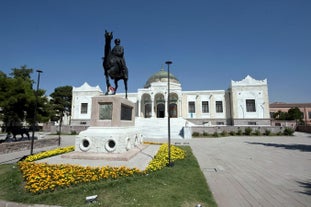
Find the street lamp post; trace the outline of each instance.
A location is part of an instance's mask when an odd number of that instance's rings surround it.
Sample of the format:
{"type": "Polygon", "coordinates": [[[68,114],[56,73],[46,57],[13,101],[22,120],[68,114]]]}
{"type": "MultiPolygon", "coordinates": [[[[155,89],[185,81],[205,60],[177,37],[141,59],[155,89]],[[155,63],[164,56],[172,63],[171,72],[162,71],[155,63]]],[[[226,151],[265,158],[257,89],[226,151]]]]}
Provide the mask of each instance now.
{"type": "Polygon", "coordinates": [[[37,87],[35,96],[36,98],[34,110],[34,117],[32,127],[32,134],[31,145],[31,149],[30,153],[31,155],[33,154],[34,140],[35,127],[37,116],[37,112],[38,98],[38,94],[40,79],[40,74],[43,72],[40,70],[36,70],[37,74],[38,72],[37,87]]]}
{"type": "Polygon", "coordinates": [[[169,67],[170,69],[170,64],[172,64],[172,61],[166,61],[165,63],[167,64],[168,68],[168,78],[167,76],[168,82],[168,92],[167,103],[168,119],[168,162],[167,166],[170,167],[174,166],[173,165],[173,163],[171,163],[171,151],[170,153],[171,147],[171,141],[170,120],[170,72],[169,67]]]}

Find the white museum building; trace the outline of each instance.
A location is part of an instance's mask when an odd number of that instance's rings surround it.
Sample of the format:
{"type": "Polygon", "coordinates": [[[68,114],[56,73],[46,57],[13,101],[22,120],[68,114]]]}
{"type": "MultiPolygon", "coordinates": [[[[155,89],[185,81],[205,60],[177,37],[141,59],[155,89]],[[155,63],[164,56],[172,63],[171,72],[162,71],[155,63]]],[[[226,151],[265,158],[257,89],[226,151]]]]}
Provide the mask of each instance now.
{"type": "MultiPolygon", "coordinates": [[[[168,72],[162,69],[150,77],[146,82],[143,88],[138,89],[136,93],[129,93],[127,98],[135,104],[135,125],[141,129],[144,136],[151,138],[167,138],[167,121],[169,113],[170,115],[172,138],[185,138],[183,131],[185,127],[200,126],[208,127],[227,126],[270,126],[270,118],[268,88],[267,80],[256,80],[250,76],[246,76],[242,81],[231,81],[230,87],[225,90],[209,90],[187,91],[182,91],[182,85],[174,75],[170,73],[170,102],[168,105],[168,72]]],[[[79,132],[89,126],[91,117],[92,108],[92,97],[101,96],[105,96],[99,86],[91,87],[88,83],[84,83],[81,87],[73,87],[72,100],[71,127],[79,132]]],[[[117,94],[116,96],[124,97],[124,94],[117,94]]]]}

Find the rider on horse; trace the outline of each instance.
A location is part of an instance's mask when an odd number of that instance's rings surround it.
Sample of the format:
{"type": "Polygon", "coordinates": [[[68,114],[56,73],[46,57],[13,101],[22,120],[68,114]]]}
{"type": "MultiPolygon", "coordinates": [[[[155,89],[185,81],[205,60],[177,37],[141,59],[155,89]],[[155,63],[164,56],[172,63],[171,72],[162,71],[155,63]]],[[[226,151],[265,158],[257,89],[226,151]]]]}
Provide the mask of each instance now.
{"type": "Polygon", "coordinates": [[[121,75],[119,76],[124,76],[124,78],[127,78],[126,67],[126,65],[124,57],[124,49],[120,44],[120,39],[115,39],[115,45],[111,52],[111,55],[116,59],[116,63],[117,63],[120,69],[119,74],[121,75]]]}
{"type": "Polygon", "coordinates": [[[113,49],[111,51],[111,40],[113,39],[113,35],[112,32],[109,32],[105,31],[105,47],[103,61],[103,67],[105,72],[106,84],[106,91],[105,95],[111,95],[116,93],[118,87],[118,83],[119,79],[124,81],[125,91],[125,98],[127,98],[127,93],[128,69],[125,62],[124,57],[124,49],[120,44],[120,39],[115,39],[115,45],[113,49]],[[115,86],[115,88],[112,87],[109,80],[109,77],[114,80],[115,86]]]}

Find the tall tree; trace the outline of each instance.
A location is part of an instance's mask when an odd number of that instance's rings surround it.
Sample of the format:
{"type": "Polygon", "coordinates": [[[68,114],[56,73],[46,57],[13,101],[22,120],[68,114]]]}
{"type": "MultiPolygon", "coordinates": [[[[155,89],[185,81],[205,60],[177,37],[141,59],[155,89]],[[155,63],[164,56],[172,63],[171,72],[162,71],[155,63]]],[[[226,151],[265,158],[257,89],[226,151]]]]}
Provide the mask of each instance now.
{"type": "MultiPolygon", "coordinates": [[[[27,68],[27,66],[23,66],[19,69],[17,68],[13,68],[9,76],[0,71],[0,87],[1,91],[0,96],[0,115],[1,113],[0,120],[1,118],[6,126],[10,126],[21,125],[25,121],[29,124],[33,124],[34,110],[34,106],[36,101],[35,92],[32,87],[34,82],[31,78],[32,69],[27,68]]],[[[44,90],[39,90],[38,103],[38,112],[39,116],[38,120],[43,121],[47,119],[48,115],[47,109],[48,103],[44,90]]]]}
{"type": "Polygon", "coordinates": [[[4,72],[0,71],[0,120],[3,120],[4,118],[4,100],[5,102],[7,95],[6,97],[6,93],[8,86],[8,78],[6,74],[4,72]]]}
{"type": "Polygon", "coordinates": [[[21,66],[21,68],[13,68],[11,73],[9,74],[14,78],[16,79],[21,78],[26,81],[30,83],[31,83],[31,85],[33,84],[33,80],[31,80],[31,74],[33,73],[33,69],[28,69],[26,65],[22,65],[24,66],[21,66]]]}
{"type": "Polygon", "coordinates": [[[33,104],[35,99],[32,88],[32,82],[30,78],[30,74],[32,73],[32,69],[27,69],[26,66],[22,66],[20,70],[16,68],[12,69],[11,77],[9,77],[2,75],[4,81],[2,84],[1,102],[0,105],[2,109],[2,114],[5,125],[19,125],[26,119],[24,118],[32,112],[28,111],[33,104]]]}
{"type": "Polygon", "coordinates": [[[291,120],[296,120],[297,123],[300,123],[298,122],[302,123],[303,121],[303,111],[302,113],[298,107],[295,107],[288,110],[288,119],[291,120]]]}
{"type": "Polygon", "coordinates": [[[60,127],[59,133],[61,133],[61,128],[64,115],[70,116],[71,114],[72,94],[72,86],[62,86],[54,89],[54,92],[50,95],[52,98],[50,101],[52,105],[52,107],[56,115],[52,120],[57,121],[59,121],[60,127]]]}
{"type": "Polygon", "coordinates": [[[286,112],[279,111],[275,113],[274,112],[273,118],[277,120],[296,120],[297,123],[303,123],[303,111],[302,113],[298,107],[293,107],[295,108],[291,108],[286,112]]]}

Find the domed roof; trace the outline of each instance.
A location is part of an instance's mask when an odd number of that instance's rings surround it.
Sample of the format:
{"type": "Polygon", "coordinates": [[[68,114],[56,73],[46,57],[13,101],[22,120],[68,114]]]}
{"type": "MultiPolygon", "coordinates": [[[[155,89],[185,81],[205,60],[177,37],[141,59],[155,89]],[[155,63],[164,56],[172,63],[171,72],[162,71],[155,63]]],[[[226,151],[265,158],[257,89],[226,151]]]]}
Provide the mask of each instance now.
{"type": "MultiPolygon", "coordinates": [[[[160,71],[154,74],[149,78],[145,84],[144,88],[149,88],[151,85],[151,83],[158,82],[167,82],[168,72],[166,71],[162,68],[160,71]]],[[[180,83],[178,79],[171,73],[170,74],[170,82],[176,83],[180,83]]]]}

